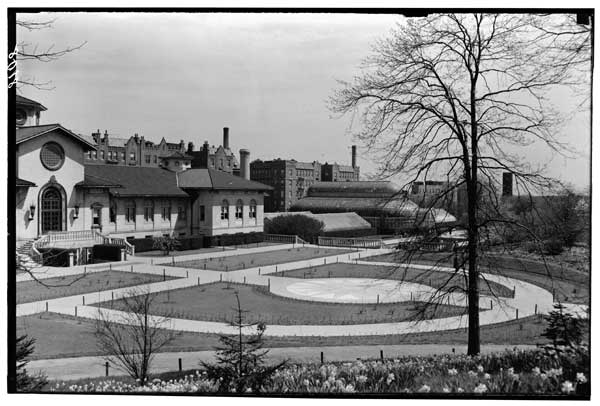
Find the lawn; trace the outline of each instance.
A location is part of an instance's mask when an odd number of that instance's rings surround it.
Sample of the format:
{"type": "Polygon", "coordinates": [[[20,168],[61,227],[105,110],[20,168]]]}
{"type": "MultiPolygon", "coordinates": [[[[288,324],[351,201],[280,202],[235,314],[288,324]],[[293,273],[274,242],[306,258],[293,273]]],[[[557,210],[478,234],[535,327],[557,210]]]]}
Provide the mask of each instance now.
{"type": "MultiPolygon", "coordinates": [[[[163,281],[163,276],[148,274],[108,270],[98,272],[50,278],[42,280],[43,284],[38,281],[26,281],[17,283],[17,302],[18,304],[88,293],[144,284],[154,282],[163,281]]],[[[166,280],[175,279],[167,276],[166,280]]]]}
{"type": "MultiPolygon", "coordinates": [[[[552,264],[545,264],[539,261],[501,255],[489,255],[481,259],[482,272],[487,272],[517,279],[534,284],[550,291],[555,290],[555,300],[563,302],[582,304],[589,304],[589,274],[569,267],[552,264]]],[[[411,259],[411,263],[420,264],[437,264],[441,266],[453,266],[452,253],[416,253],[411,259]]],[[[367,261],[399,262],[406,263],[406,253],[401,252],[381,255],[368,258],[367,261]]]]}
{"type": "MultiPolygon", "coordinates": [[[[236,304],[235,291],[238,291],[241,304],[246,313],[248,321],[260,321],[270,324],[292,325],[299,324],[347,324],[393,322],[413,320],[420,316],[418,304],[410,303],[369,305],[353,304],[322,303],[285,298],[268,293],[264,287],[236,284],[222,282],[197,286],[158,293],[151,312],[158,315],[171,315],[178,318],[209,321],[228,322],[233,319],[236,304]]],[[[464,314],[464,307],[441,305],[434,311],[430,308],[423,317],[429,318],[440,318],[464,314]]],[[[97,303],[97,306],[123,309],[121,300],[112,302],[97,303]]]]}
{"type": "MultiPolygon", "coordinates": [[[[53,313],[42,313],[17,318],[17,334],[26,334],[36,339],[35,350],[32,359],[39,359],[101,355],[96,346],[96,340],[94,336],[95,323],[91,320],[53,313]]],[[[467,345],[467,329],[458,329],[445,331],[413,334],[352,337],[345,336],[335,337],[265,337],[265,347],[306,347],[365,345],[428,344],[446,344],[467,345]]],[[[540,336],[546,325],[542,315],[481,327],[481,344],[501,344],[512,345],[545,343],[546,339],[540,336]]],[[[212,334],[183,332],[162,351],[164,352],[213,350],[218,343],[218,335],[212,334]]]]}
{"type": "Polygon", "coordinates": [[[155,250],[136,253],[136,256],[145,257],[157,257],[168,258],[174,256],[176,257],[181,256],[196,254],[203,254],[213,252],[220,252],[228,250],[232,250],[240,248],[253,248],[267,246],[280,245],[284,243],[264,242],[258,243],[237,245],[233,246],[225,246],[227,247],[219,246],[213,247],[179,251],[179,250],[169,252],[169,255],[164,255],[164,252],[160,250],[155,250]]]}
{"type": "Polygon", "coordinates": [[[309,259],[329,256],[346,254],[353,251],[341,249],[305,247],[298,247],[272,251],[230,256],[218,258],[211,258],[176,262],[170,266],[199,269],[206,269],[220,271],[231,271],[249,268],[279,264],[299,261],[309,259]]]}
{"type": "MultiPolygon", "coordinates": [[[[426,285],[446,291],[459,287],[465,289],[465,281],[463,275],[454,274],[442,272],[435,272],[416,269],[411,269],[405,270],[394,267],[390,267],[344,263],[334,263],[310,268],[306,268],[274,273],[269,275],[302,278],[325,278],[338,277],[361,278],[386,279],[407,281],[426,285]]],[[[512,297],[512,289],[500,284],[493,282],[487,282],[480,278],[480,292],[485,295],[491,294],[492,290],[497,296],[504,297],[512,297]]]]}

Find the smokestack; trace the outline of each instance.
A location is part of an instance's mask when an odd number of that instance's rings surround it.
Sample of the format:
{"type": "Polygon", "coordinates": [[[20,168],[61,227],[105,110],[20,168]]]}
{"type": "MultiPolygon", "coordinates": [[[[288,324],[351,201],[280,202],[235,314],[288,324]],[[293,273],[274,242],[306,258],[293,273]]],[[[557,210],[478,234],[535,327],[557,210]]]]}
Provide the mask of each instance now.
{"type": "Polygon", "coordinates": [[[224,127],[223,130],[223,148],[228,149],[229,147],[229,129],[228,127],[224,127]]]}
{"type": "Polygon", "coordinates": [[[513,194],[513,174],[509,172],[504,172],[502,178],[502,195],[503,197],[508,196],[512,196],[513,194]]]}
{"type": "Polygon", "coordinates": [[[357,149],[356,145],[352,145],[352,167],[355,168],[356,166],[356,153],[357,149]]]}
{"type": "Polygon", "coordinates": [[[240,149],[240,176],[246,180],[250,180],[250,151],[246,149],[240,149]]]}

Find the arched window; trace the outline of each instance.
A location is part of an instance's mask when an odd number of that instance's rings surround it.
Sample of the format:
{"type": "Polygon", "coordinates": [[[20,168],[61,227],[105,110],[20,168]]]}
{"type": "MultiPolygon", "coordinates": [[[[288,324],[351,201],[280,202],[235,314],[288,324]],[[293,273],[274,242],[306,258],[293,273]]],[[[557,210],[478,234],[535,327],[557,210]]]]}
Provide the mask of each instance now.
{"type": "Polygon", "coordinates": [[[249,217],[253,219],[256,219],[256,214],[257,204],[255,200],[253,198],[250,202],[249,211],[249,217]]]}
{"type": "Polygon", "coordinates": [[[221,209],[221,220],[225,220],[229,219],[229,204],[227,200],[223,200],[222,202],[221,209]]]}
{"type": "Polygon", "coordinates": [[[236,207],[235,216],[236,219],[242,219],[243,217],[243,201],[240,199],[238,199],[236,203],[236,207]]]}
{"type": "Polygon", "coordinates": [[[144,204],[144,220],[148,222],[153,222],[154,220],[154,205],[152,200],[146,200],[144,204]]]}
{"type": "Polygon", "coordinates": [[[126,222],[135,222],[136,220],[136,208],[135,201],[129,199],[126,203],[126,222]]]}

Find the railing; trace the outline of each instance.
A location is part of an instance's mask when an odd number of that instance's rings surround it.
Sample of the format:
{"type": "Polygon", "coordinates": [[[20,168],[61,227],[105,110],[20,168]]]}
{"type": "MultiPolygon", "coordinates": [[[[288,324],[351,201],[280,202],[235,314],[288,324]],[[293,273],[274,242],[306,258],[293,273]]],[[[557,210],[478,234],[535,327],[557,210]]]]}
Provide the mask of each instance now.
{"type": "Polygon", "coordinates": [[[124,238],[116,237],[111,237],[103,236],[103,243],[106,244],[118,245],[123,247],[128,255],[135,255],[135,246],[134,246],[125,239],[124,238]]]}
{"type": "Polygon", "coordinates": [[[329,246],[345,247],[360,248],[381,248],[383,245],[383,240],[379,239],[370,239],[352,238],[330,237],[318,237],[318,245],[329,246]]]}
{"type": "Polygon", "coordinates": [[[407,250],[435,252],[449,251],[466,246],[467,242],[463,241],[459,242],[452,241],[430,242],[416,241],[418,242],[402,242],[398,244],[398,248],[407,250]]]}
{"type": "Polygon", "coordinates": [[[264,241],[267,242],[285,243],[290,244],[296,244],[299,238],[295,235],[270,234],[264,234],[264,241]]]}

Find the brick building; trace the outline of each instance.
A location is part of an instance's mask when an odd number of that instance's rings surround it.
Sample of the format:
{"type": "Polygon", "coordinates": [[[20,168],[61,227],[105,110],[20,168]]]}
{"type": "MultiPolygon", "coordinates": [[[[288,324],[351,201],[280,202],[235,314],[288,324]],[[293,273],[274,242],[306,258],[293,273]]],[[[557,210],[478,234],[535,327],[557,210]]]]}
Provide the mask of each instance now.
{"type": "Polygon", "coordinates": [[[286,160],[278,159],[267,161],[255,160],[250,165],[250,179],[272,186],[275,190],[265,197],[265,212],[271,212],[288,211],[296,202],[306,196],[308,189],[316,182],[325,181],[342,182],[359,180],[359,169],[356,165],[356,146],[352,146],[352,166],[333,164],[322,164],[317,161],[309,162],[301,162],[294,160],[286,160]]]}

